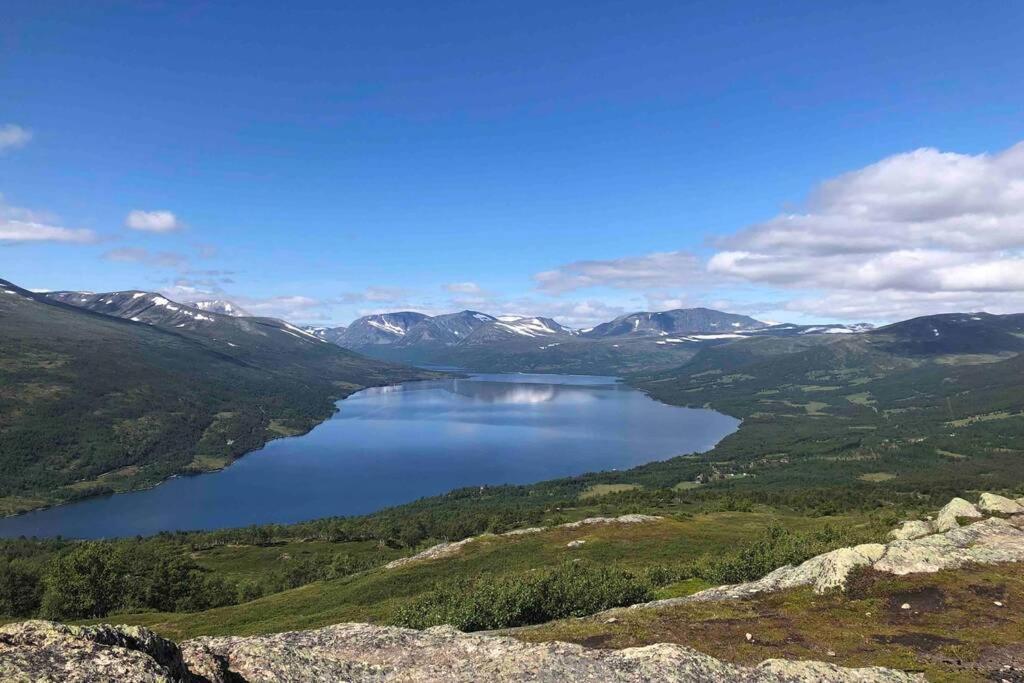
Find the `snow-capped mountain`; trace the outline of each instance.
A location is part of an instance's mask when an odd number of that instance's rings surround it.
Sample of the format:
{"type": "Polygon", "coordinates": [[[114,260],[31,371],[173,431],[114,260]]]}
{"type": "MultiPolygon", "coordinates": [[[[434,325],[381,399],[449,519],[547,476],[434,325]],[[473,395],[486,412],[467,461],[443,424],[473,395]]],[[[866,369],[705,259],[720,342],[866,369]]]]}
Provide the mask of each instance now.
{"type": "Polygon", "coordinates": [[[642,312],[625,315],[582,332],[582,336],[594,339],[614,337],[661,336],[676,334],[728,334],[764,328],[767,324],[747,316],[727,313],[705,308],[671,310],[662,312],[642,312]]]}
{"type": "Polygon", "coordinates": [[[744,336],[797,336],[821,334],[857,334],[874,330],[874,325],[867,323],[841,324],[800,325],[783,323],[770,325],[759,329],[744,333],[744,336]]]}
{"type": "Polygon", "coordinates": [[[392,344],[404,338],[410,328],[425,320],[428,316],[416,312],[404,311],[398,312],[370,315],[362,317],[354,321],[346,328],[333,328],[340,331],[333,335],[328,335],[323,338],[334,336],[333,342],[345,347],[355,349],[371,346],[392,344]]]}
{"type": "Polygon", "coordinates": [[[233,302],[226,300],[206,300],[192,302],[190,305],[199,310],[237,317],[251,317],[251,314],[233,302]]]}
{"type": "Polygon", "coordinates": [[[295,346],[326,345],[325,340],[285,321],[269,318],[237,317],[203,310],[171,300],[157,293],[138,291],[95,293],[68,291],[55,291],[42,295],[49,299],[99,313],[161,328],[180,334],[211,341],[231,355],[253,355],[301,350],[295,346]]]}
{"type": "Polygon", "coordinates": [[[96,312],[145,323],[178,329],[185,328],[194,329],[213,324],[222,314],[202,310],[192,306],[178,303],[156,293],[133,290],[120,292],[92,293],[69,291],[48,292],[45,296],[51,299],[96,312]]]}
{"type": "Polygon", "coordinates": [[[448,346],[457,344],[469,337],[475,330],[483,325],[496,322],[496,317],[475,311],[467,310],[456,313],[428,317],[409,329],[398,345],[403,347],[416,346],[428,346],[437,345],[448,346]]]}
{"type": "Polygon", "coordinates": [[[492,344],[503,342],[527,341],[533,339],[550,339],[577,335],[578,331],[563,325],[550,318],[538,317],[500,316],[494,320],[480,326],[462,342],[466,344],[492,344]]]}
{"type": "Polygon", "coordinates": [[[339,340],[347,329],[345,326],[332,327],[318,326],[310,326],[302,326],[302,330],[318,338],[331,343],[338,344],[339,340]]]}

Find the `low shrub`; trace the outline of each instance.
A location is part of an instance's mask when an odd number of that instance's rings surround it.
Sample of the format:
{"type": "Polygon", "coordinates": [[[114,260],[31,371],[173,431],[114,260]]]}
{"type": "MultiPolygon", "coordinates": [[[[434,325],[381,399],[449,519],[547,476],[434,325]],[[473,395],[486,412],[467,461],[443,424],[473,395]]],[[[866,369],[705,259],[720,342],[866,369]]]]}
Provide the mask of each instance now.
{"type": "Polygon", "coordinates": [[[463,631],[503,628],[540,623],[560,618],[586,616],[612,607],[628,605],[652,599],[650,584],[632,573],[616,568],[578,561],[564,563],[553,569],[500,576],[485,575],[473,580],[458,580],[444,583],[399,611],[394,623],[415,628],[449,624],[463,631]]]}

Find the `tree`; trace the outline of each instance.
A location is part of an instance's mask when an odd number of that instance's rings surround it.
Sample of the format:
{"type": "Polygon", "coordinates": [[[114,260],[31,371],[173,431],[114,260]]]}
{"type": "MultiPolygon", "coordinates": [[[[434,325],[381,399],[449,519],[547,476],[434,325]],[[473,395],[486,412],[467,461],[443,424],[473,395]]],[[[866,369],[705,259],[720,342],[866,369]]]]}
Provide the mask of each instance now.
{"type": "Polygon", "coordinates": [[[101,617],[121,606],[124,593],[122,589],[123,573],[113,566],[117,558],[107,543],[84,543],[78,544],[55,560],[44,578],[44,589],[41,608],[42,615],[48,618],[65,619],[101,617]]]}

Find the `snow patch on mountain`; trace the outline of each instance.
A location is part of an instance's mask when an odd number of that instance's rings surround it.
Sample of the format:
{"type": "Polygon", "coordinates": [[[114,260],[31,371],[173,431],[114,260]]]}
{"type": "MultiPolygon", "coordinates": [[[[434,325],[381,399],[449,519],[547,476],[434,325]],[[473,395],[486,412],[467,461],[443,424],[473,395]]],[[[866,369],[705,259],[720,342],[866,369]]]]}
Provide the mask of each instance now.
{"type": "Polygon", "coordinates": [[[249,313],[239,306],[230,301],[224,300],[205,300],[193,302],[191,305],[200,310],[235,317],[250,317],[249,313]]]}

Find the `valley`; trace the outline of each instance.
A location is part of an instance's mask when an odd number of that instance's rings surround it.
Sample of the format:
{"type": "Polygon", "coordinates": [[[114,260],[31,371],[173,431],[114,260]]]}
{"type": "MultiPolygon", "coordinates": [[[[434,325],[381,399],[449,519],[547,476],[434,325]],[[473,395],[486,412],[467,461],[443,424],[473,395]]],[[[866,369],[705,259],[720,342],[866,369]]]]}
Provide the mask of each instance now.
{"type": "MultiPolygon", "coordinates": [[[[502,629],[523,642],[565,640],[608,649],[662,642],[697,646],[726,661],[754,665],[766,656],[830,659],[845,666],[878,665],[927,673],[938,680],[974,680],[974,670],[945,662],[954,656],[981,668],[1014,655],[984,649],[976,638],[942,643],[919,635],[960,619],[983,619],[987,602],[968,597],[980,585],[1012,595],[1016,569],[997,567],[894,579],[858,578],[854,595],[815,597],[798,589],[750,602],[574,619],[637,602],[684,597],[715,586],[750,580],[841,547],[883,541],[900,520],[922,518],[955,496],[994,490],[1018,496],[1024,487],[1022,397],[1024,317],[975,313],[927,316],[883,327],[769,324],[706,310],[634,315],[582,332],[545,318],[509,318],[473,313],[428,317],[385,314],[348,327],[359,335],[199,309],[144,292],[35,294],[11,285],[0,312],[19,324],[5,328],[9,378],[19,378],[18,396],[59,411],[64,391],[40,392],[41,376],[67,382],[71,366],[98,402],[119,377],[105,375],[95,354],[112,344],[131,349],[120,372],[133,379],[158,366],[183,383],[160,386],[187,397],[186,368],[201,368],[205,388],[224,381],[221,403],[193,409],[226,430],[254,404],[291,408],[321,399],[326,407],[303,422],[262,411],[256,438],[311,432],[276,442],[219,474],[173,480],[152,490],[92,500],[6,520],[5,534],[108,536],[103,518],[156,520],[156,526],[122,525],[115,535],[163,533],[136,539],[81,541],[8,538],[0,542],[0,610],[8,621],[34,616],[91,623],[115,619],[176,638],[317,628],[343,621],[422,627],[451,622],[466,630],[502,629]],[[917,590],[958,597],[958,611],[877,623],[850,618],[877,636],[871,648],[815,637],[822,618],[848,610],[885,613],[887,603],[917,590]],[[558,376],[522,374],[448,377],[398,363],[449,364],[477,373],[558,370],[558,376]],[[267,480],[296,493],[278,502],[247,475],[268,464],[267,480]],[[103,345],[69,345],[52,321],[78,326],[103,345]],[[376,470],[404,442],[420,463],[376,470]],[[709,429],[712,417],[729,422],[703,442],[679,442],[679,436],[709,429]],[[622,375],[622,385],[601,377],[567,377],[577,369],[622,375]],[[307,461],[300,446],[308,439],[324,453],[307,461]],[[445,431],[457,423],[468,439],[460,447],[445,431]],[[186,523],[177,510],[195,510],[211,516],[186,523]],[[336,481],[312,465],[340,465],[336,481]],[[364,459],[338,460],[338,444],[364,459]],[[204,499],[187,490],[216,481],[204,499]],[[664,417],[644,424],[636,407],[664,417]],[[555,590],[568,613],[544,601],[555,590]],[[457,477],[432,479],[448,463],[457,477]],[[535,442],[550,426],[560,439],[535,442]],[[716,633],[707,647],[693,634],[716,633]],[[413,383],[353,393],[364,386],[413,383]],[[246,517],[247,498],[262,515],[246,517]],[[358,352],[339,346],[360,339],[358,352]],[[731,645],[749,631],[754,641],[731,645]]],[[[194,444],[176,460],[148,452],[118,463],[111,491],[198,459],[194,444]]],[[[980,630],[980,637],[1011,645],[1014,621],[980,630]]],[[[22,401],[6,404],[11,424],[42,413],[24,413],[22,401]]],[[[216,451],[204,451],[208,464],[222,466],[216,451]]]]}

